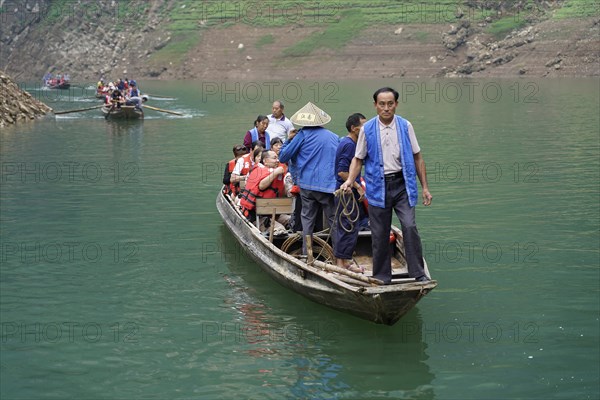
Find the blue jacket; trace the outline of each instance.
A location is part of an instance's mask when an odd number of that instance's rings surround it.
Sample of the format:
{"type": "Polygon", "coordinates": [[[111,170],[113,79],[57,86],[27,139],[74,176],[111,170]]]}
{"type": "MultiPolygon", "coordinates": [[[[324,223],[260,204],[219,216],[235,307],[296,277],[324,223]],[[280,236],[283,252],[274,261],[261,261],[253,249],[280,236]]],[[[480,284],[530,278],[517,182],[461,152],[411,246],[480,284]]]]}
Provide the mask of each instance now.
{"type": "Polygon", "coordinates": [[[318,191],[326,193],[333,193],[336,187],[335,170],[335,156],[339,141],[339,137],[331,131],[321,127],[303,127],[292,140],[287,140],[283,145],[280,151],[279,160],[284,163],[292,160],[294,167],[294,175],[296,179],[295,184],[302,189],[318,191]]]}
{"type": "MultiPolygon", "coordinates": [[[[256,127],[254,127],[254,128],[250,130],[251,138],[251,142],[255,142],[255,141],[259,140],[259,135],[256,127]]],[[[271,141],[269,133],[265,131],[265,139],[266,143],[265,144],[265,148],[266,150],[270,150],[270,141],[271,141]]]]}
{"type": "MultiPolygon", "coordinates": [[[[378,117],[375,117],[364,124],[364,131],[367,147],[367,155],[364,160],[365,168],[366,194],[370,205],[382,208],[385,207],[385,189],[384,166],[380,137],[378,117]]],[[[400,160],[410,206],[413,207],[417,205],[418,191],[416,177],[416,170],[412,148],[408,131],[408,125],[407,121],[396,114],[396,128],[398,136],[398,142],[400,145],[400,160]]]]}
{"type": "MultiPolygon", "coordinates": [[[[346,137],[340,139],[337,151],[336,150],[335,165],[336,189],[337,189],[345,182],[339,175],[340,172],[349,172],[349,168],[354,157],[356,150],[356,144],[350,137],[346,136],[346,137]]],[[[360,172],[356,178],[356,182],[360,184],[361,173],[360,172]]]]}

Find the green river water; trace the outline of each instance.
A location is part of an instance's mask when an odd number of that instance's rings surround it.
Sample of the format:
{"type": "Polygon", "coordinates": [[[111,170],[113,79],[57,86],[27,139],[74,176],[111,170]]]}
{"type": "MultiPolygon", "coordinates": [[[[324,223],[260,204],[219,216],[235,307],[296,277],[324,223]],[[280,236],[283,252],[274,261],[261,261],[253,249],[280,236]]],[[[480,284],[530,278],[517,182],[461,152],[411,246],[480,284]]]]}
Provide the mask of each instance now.
{"type": "MultiPolygon", "coordinates": [[[[176,99],[150,99],[149,105],[185,113],[184,118],[148,110],[144,121],[106,122],[97,109],[3,129],[0,135],[1,179],[0,360],[1,399],[598,399],[600,395],[599,343],[600,273],[600,165],[599,80],[395,80],[381,81],[287,82],[141,82],[141,89],[176,99]],[[224,225],[214,205],[224,166],[258,114],[269,114],[272,99],[283,99],[288,117],[310,100],[334,117],[328,128],[343,136],[346,117],[355,111],[373,117],[372,92],[385,84],[402,91],[398,112],[413,123],[427,166],[433,205],[417,208],[417,219],[429,268],[439,286],[393,327],[376,325],[314,303],[278,285],[248,258],[224,225]]],[[[31,94],[60,111],[96,105],[87,88],[58,92],[42,91],[30,85],[31,94]]]]}

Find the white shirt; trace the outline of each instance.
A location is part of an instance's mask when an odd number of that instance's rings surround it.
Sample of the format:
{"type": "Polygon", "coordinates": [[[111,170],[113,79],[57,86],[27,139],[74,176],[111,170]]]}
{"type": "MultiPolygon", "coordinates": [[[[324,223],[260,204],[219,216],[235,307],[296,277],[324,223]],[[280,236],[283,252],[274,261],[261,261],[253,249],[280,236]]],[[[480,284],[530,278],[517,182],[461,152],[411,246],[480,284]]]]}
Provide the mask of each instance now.
{"type": "Polygon", "coordinates": [[[271,140],[277,137],[281,138],[284,142],[287,140],[290,130],[294,129],[294,127],[290,120],[284,115],[278,119],[277,119],[272,114],[268,115],[269,121],[269,125],[267,129],[271,140]]]}
{"type": "Polygon", "coordinates": [[[244,167],[250,168],[249,161],[243,156],[236,161],[236,164],[233,171],[232,170],[232,175],[235,174],[239,176],[241,175],[241,172],[244,167]]]}
{"type": "MultiPolygon", "coordinates": [[[[398,142],[398,135],[396,131],[396,120],[394,117],[390,125],[384,125],[378,118],[380,137],[384,167],[384,174],[387,174],[399,172],[402,168],[400,161],[400,146],[398,142]]],[[[363,127],[361,127],[357,142],[355,157],[364,160],[367,155],[367,145],[363,127]]],[[[411,143],[412,153],[416,154],[420,152],[420,148],[412,124],[407,120],[409,138],[411,143]]]]}

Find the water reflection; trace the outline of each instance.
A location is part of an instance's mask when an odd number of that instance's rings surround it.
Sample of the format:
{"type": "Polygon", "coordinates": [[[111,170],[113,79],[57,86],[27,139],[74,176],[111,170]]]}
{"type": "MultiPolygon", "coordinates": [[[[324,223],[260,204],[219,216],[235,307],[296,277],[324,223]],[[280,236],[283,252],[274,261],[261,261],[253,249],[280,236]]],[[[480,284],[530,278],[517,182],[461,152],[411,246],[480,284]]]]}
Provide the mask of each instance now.
{"type": "MultiPolygon", "coordinates": [[[[240,332],[244,332],[245,343],[248,347],[246,354],[271,360],[277,359],[283,363],[280,368],[288,372],[283,378],[274,373],[270,375],[274,381],[265,380],[266,384],[281,385],[281,378],[286,382],[285,394],[297,398],[369,398],[376,397],[433,399],[434,395],[432,384],[434,377],[428,365],[427,345],[423,340],[423,323],[418,309],[414,310],[393,327],[378,325],[335,311],[301,298],[287,289],[283,288],[260,270],[258,265],[245,256],[228,257],[224,261],[231,274],[224,277],[232,287],[231,295],[226,301],[230,307],[235,308],[239,313],[240,332]]],[[[223,254],[233,255],[243,251],[225,226],[221,226],[221,247],[223,254]]]]}
{"type": "MultiPolygon", "coordinates": [[[[144,133],[143,124],[143,120],[134,120],[112,121],[105,121],[108,144],[113,156],[114,162],[117,163],[124,159],[139,162],[141,157],[141,151],[144,133]]],[[[125,171],[128,177],[137,174],[139,167],[137,164],[127,166],[131,171],[125,171]]]]}
{"type": "Polygon", "coordinates": [[[130,135],[137,136],[141,136],[143,132],[143,118],[138,120],[106,120],[106,132],[111,135],[115,136],[130,135]]]}

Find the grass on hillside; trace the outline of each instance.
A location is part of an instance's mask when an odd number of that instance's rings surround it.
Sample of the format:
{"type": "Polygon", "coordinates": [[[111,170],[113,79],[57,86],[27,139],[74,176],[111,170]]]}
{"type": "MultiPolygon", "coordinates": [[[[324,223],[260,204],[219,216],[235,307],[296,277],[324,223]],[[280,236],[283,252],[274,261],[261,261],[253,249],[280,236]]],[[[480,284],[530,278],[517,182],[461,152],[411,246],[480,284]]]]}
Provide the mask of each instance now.
{"type": "Polygon", "coordinates": [[[43,24],[52,25],[60,21],[69,20],[95,23],[99,22],[113,27],[120,31],[124,25],[130,26],[141,27],[146,23],[146,11],[149,5],[148,2],[139,0],[123,1],[119,1],[103,4],[92,2],[77,2],[73,0],[54,0],[46,7],[40,8],[40,15],[43,19],[43,24]]]}
{"type": "Polygon", "coordinates": [[[459,9],[464,11],[468,9],[454,0],[429,0],[393,2],[386,0],[374,0],[370,1],[358,0],[341,1],[331,0],[321,0],[317,2],[306,2],[287,0],[262,2],[253,0],[241,0],[233,2],[221,1],[176,0],[169,11],[170,24],[169,29],[198,29],[198,24],[201,20],[204,26],[211,27],[229,22],[246,24],[259,27],[278,27],[299,24],[306,26],[326,25],[337,22],[345,12],[355,12],[361,15],[366,23],[372,24],[433,23],[447,23],[456,20],[455,14],[459,9]]]}
{"type": "Polygon", "coordinates": [[[275,43],[274,35],[270,34],[266,34],[268,35],[261,36],[257,41],[255,45],[256,49],[261,49],[263,46],[275,43]]]}
{"type": "Polygon", "coordinates": [[[199,32],[189,32],[185,34],[178,33],[173,35],[170,42],[164,47],[151,55],[149,59],[150,64],[156,63],[158,65],[162,65],[170,63],[177,65],[181,63],[185,58],[188,52],[198,44],[200,40],[200,36],[199,32]]]}
{"type": "Polygon", "coordinates": [[[495,21],[488,26],[487,31],[488,33],[492,34],[495,38],[500,39],[504,38],[508,34],[514,30],[519,29],[527,24],[526,20],[521,18],[517,18],[514,16],[508,16],[495,21]]]}
{"type": "MultiPolygon", "coordinates": [[[[236,24],[245,24],[263,28],[289,26],[293,25],[323,27],[320,31],[284,50],[283,55],[289,57],[303,57],[320,48],[340,49],[360,31],[367,27],[383,26],[391,27],[417,23],[430,24],[454,24],[460,16],[474,22],[490,16],[495,20],[488,28],[488,32],[499,38],[526,24],[526,14],[539,9],[534,0],[525,0],[523,12],[512,15],[499,15],[495,9],[485,7],[485,2],[476,2],[474,7],[468,7],[466,2],[458,2],[454,0],[422,0],[418,2],[406,1],[372,0],[368,2],[360,0],[321,0],[317,2],[299,2],[295,0],[283,0],[275,2],[259,2],[252,0],[240,0],[235,2],[217,1],[175,0],[163,11],[169,15],[169,23],[166,28],[173,33],[173,40],[153,56],[156,60],[165,59],[175,63],[182,59],[186,52],[198,43],[200,29],[208,27],[226,27],[236,24]]],[[[555,18],[565,18],[598,15],[598,2],[591,0],[571,0],[553,14],[555,18]]],[[[274,42],[272,34],[266,34],[258,40],[255,46],[259,48],[274,42]]],[[[425,40],[427,36],[419,36],[417,40],[425,40]]],[[[63,3],[69,0],[57,0],[56,3],[63,3]]]]}
{"type": "Polygon", "coordinates": [[[341,14],[340,22],[328,24],[324,31],[316,32],[305,39],[298,42],[294,45],[284,50],[282,55],[292,57],[300,57],[308,55],[314,50],[320,48],[338,49],[342,47],[359,32],[366,27],[366,23],[361,13],[356,11],[346,11],[341,14]]]}
{"type": "Polygon", "coordinates": [[[559,9],[554,12],[553,18],[560,19],[573,18],[592,17],[600,15],[600,3],[596,0],[569,0],[559,9]]]}

